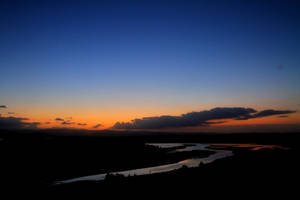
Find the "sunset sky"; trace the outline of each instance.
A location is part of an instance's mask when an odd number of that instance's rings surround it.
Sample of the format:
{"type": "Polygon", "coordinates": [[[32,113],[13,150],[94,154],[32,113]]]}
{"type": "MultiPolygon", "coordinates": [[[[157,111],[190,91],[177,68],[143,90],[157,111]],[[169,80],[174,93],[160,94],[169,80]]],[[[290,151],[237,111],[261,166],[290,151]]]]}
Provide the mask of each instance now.
{"type": "Polygon", "coordinates": [[[295,0],[269,1],[260,0],[244,1],[221,1],[208,0],[190,1],[186,0],[158,1],[91,1],[87,0],[77,1],[1,0],[0,8],[0,124],[26,123],[38,122],[37,128],[68,127],[105,130],[114,126],[116,122],[130,122],[135,119],[142,119],[142,125],[127,126],[131,129],[158,129],[162,128],[199,130],[204,127],[224,126],[275,125],[300,125],[300,46],[300,2],[295,0]],[[256,109],[252,112],[236,114],[235,108],[256,109]],[[185,118],[182,114],[195,112],[196,116],[185,118]],[[163,115],[169,117],[164,125],[163,115]],[[199,122],[190,123],[191,119],[199,122]]]}

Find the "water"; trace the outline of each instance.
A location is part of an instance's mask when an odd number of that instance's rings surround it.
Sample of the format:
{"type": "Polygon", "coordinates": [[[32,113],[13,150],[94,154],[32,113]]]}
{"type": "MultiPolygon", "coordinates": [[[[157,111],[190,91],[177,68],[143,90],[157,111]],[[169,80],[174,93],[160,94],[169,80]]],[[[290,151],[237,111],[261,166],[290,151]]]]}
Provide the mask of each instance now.
{"type": "MultiPolygon", "coordinates": [[[[281,148],[280,146],[270,145],[243,144],[210,144],[188,143],[150,143],[146,145],[151,145],[156,146],[162,148],[172,148],[176,147],[179,148],[175,150],[171,150],[167,153],[185,152],[199,150],[211,151],[215,153],[208,156],[209,157],[201,158],[192,158],[183,160],[176,163],[169,164],[137,169],[128,170],[124,171],[111,172],[110,174],[114,175],[118,174],[126,176],[139,175],[143,175],[161,173],[168,172],[174,170],[180,169],[184,166],[189,167],[196,167],[200,164],[207,164],[219,159],[225,158],[234,155],[232,151],[225,149],[229,147],[249,148],[249,150],[257,150],[265,148],[281,148]]],[[[105,179],[106,173],[104,174],[100,174],[80,177],[61,181],[56,182],[55,185],[72,183],[82,181],[101,181],[105,179]]]]}

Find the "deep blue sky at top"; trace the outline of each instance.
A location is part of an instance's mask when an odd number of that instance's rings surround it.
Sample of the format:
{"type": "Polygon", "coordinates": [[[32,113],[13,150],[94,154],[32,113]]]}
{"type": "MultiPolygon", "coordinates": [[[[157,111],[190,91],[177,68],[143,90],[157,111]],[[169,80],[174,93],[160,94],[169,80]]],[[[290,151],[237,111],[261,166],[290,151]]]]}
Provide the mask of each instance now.
{"type": "Polygon", "coordinates": [[[2,104],[24,105],[29,107],[33,105],[49,106],[53,104],[88,103],[92,105],[100,104],[104,106],[112,103],[128,105],[132,102],[146,105],[149,101],[156,105],[169,103],[174,107],[190,104],[207,106],[218,105],[243,105],[243,103],[251,105],[297,107],[300,99],[300,1],[215,1],[211,0],[201,1],[142,1],[62,1],[1,0],[0,7],[0,99],[2,104]]]}

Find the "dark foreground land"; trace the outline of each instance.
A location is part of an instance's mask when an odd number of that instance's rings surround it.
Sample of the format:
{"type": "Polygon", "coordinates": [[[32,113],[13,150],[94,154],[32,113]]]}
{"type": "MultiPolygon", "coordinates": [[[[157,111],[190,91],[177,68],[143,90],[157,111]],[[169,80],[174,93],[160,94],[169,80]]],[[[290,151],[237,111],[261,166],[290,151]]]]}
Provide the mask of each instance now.
{"type": "Polygon", "coordinates": [[[95,136],[69,135],[61,136],[40,132],[11,132],[4,131],[0,134],[1,178],[1,191],[13,191],[12,194],[19,193],[41,193],[46,196],[61,197],[65,195],[69,197],[83,194],[86,198],[96,194],[102,198],[106,195],[134,195],[142,193],[141,198],[149,196],[166,195],[170,196],[181,194],[188,196],[197,194],[198,198],[202,195],[239,197],[243,199],[247,197],[260,197],[263,193],[264,197],[274,197],[280,194],[289,199],[298,193],[299,171],[299,142],[300,134],[296,133],[266,134],[230,134],[222,135],[212,134],[145,135],[140,136],[132,135],[95,136]],[[195,156],[204,157],[211,153],[206,151],[184,153],[173,155],[167,154],[165,149],[145,145],[146,142],[211,143],[250,143],[280,145],[289,149],[286,150],[278,149],[267,149],[255,151],[250,151],[246,148],[232,148],[234,156],[219,160],[212,163],[193,168],[184,168],[166,173],[130,177],[116,176],[109,176],[105,181],[95,182],[81,182],[56,186],[52,185],[56,181],[88,175],[153,166],[177,162],[183,159],[195,156]]]}

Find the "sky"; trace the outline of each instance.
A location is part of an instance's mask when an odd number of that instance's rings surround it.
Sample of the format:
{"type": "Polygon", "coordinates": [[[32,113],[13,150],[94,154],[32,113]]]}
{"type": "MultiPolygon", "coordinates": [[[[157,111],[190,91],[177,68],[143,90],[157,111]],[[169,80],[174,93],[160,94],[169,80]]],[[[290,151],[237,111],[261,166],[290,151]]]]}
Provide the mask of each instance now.
{"type": "MultiPolygon", "coordinates": [[[[295,0],[269,1],[260,0],[244,1],[201,0],[197,1],[182,0],[140,1],[42,0],[1,0],[0,5],[0,94],[0,122],[6,120],[36,126],[40,128],[65,127],[96,129],[104,129],[115,127],[117,122],[124,125],[134,119],[139,119],[148,123],[144,118],[153,117],[161,123],[161,116],[170,116],[177,120],[185,114],[193,112],[200,113],[202,119],[192,126],[196,129],[204,125],[215,126],[226,125],[233,126],[267,124],[300,125],[300,79],[300,2],[295,0]],[[239,120],[234,116],[203,118],[203,111],[214,113],[214,108],[250,108],[257,111],[254,115],[266,110],[281,111],[262,117],[258,115],[239,120]],[[216,124],[206,122],[221,120],[216,124]]],[[[149,128],[135,124],[129,128],[138,127],[149,128]]]]}

